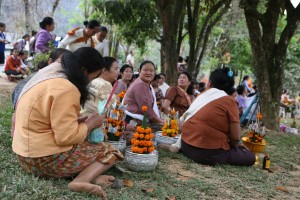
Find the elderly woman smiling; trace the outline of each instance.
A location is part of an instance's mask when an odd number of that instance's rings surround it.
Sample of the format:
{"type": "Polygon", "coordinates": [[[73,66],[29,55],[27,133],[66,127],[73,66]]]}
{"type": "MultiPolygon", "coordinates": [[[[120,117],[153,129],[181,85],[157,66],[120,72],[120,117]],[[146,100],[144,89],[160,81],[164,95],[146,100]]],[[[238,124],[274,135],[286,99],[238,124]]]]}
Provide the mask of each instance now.
{"type": "Polygon", "coordinates": [[[148,120],[152,123],[163,123],[163,121],[160,117],[158,108],[156,102],[155,92],[151,84],[152,80],[154,79],[155,73],[155,68],[154,64],[150,61],[144,61],[140,66],[140,70],[139,77],[132,84],[127,91],[125,98],[125,100],[127,103],[127,110],[125,111],[126,115],[126,122],[128,122],[132,119],[136,119],[141,121],[143,117],[142,106],[148,106],[148,120]]]}

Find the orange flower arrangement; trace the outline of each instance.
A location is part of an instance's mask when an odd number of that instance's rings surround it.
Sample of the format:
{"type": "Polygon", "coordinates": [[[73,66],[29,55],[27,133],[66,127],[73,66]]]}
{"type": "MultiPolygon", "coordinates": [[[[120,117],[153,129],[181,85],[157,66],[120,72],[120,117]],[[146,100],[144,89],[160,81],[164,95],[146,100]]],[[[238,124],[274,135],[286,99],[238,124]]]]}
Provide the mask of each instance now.
{"type": "Polygon", "coordinates": [[[259,111],[256,116],[256,123],[249,125],[249,127],[250,131],[248,132],[247,137],[245,140],[246,142],[257,143],[265,143],[264,139],[263,138],[264,131],[262,131],[260,130],[259,121],[263,119],[263,116],[259,111]]]}
{"type": "Polygon", "coordinates": [[[142,106],[142,110],[144,113],[144,117],[143,119],[142,126],[137,126],[136,131],[133,136],[135,136],[131,139],[131,143],[132,145],[131,149],[133,153],[146,154],[153,152],[155,150],[154,146],[154,142],[151,140],[154,138],[154,134],[152,133],[152,129],[146,125],[146,113],[148,109],[148,107],[146,106],[142,106]]]}
{"type": "Polygon", "coordinates": [[[251,130],[248,134],[247,139],[245,140],[246,142],[259,143],[263,143],[263,137],[261,133],[254,131],[256,130],[251,130]]]}
{"type": "Polygon", "coordinates": [[[120,100],[116,101],[112,109],[108,111],[107,123],[104,126],[105,133],[108,135],[108,140],[113,141],[119,141],[120,137],[123,135],[125,127],[125,121],[124,123],[125,115],[126,103],[122,101],[125,95],[126,91],[122,91],[122,92],[118,94],[120,100]]]}
{"type": "Polygon", "coordinates": [[[179,133],[178,128],[179,130],[177,121],[178,117],[176,112],[173,108],[172,110],[170,110],[169,116],[169,120],[166,121],[162,128],[162,136],[165,136],[174,137],[179,133]]]}

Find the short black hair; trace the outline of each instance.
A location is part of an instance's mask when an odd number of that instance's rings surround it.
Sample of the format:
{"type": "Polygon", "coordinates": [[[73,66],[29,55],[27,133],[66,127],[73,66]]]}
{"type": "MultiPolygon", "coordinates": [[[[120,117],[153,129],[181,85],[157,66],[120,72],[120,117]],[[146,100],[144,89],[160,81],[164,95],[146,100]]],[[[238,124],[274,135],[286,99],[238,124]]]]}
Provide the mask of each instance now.
{"type": "Polygon", "coordinates": [[[100,27],[100,32],[106,32],[107,34],[108,30],[107,27],[103,26],[100,27]]]}
{"type": "Polygon", "coordinates": [[[141,68],[142,69],[144,65],[148,64],[152,64],[155,70],[155,66],[153,62],[149,60],[145,60],[147,61],[144,61],[140,64],[140,68],[139,68],[141,72],[141,68]]]}
{"type": "Polygon", "coordinates": [[[245,89],[245,85],[239,85],[236,89],[237,93],[240,95],[242,95],[245,89]]]}
{"type": "Polygon", "coordinates": [[[166,79],[166,74],[165,73],[161,73],[158,75],[162,76],[161,75],[165,77],[166,79]]]}
{"type": "Polygon", "coordinates": [[[112,64],[112,63],[116,61],[116,59],[112,57],[103,57],[104,63],[104,68],[108,71],[110,71],[112,64]]]}
{"type": "Polygon", "coordinates": [[[193,93],[194,87],[193,89],[194,84],[194,80],[193,82],[191,74],[186,71],[185,71],[181,73],[180,73],[178,77],[183,74],[187,76],[189,81],[191,82],[189,86],[188,87],[186,92],[190,95],[193,95],[194,91],[193,93]]]}
{"type": "Polygon", "coordinates": [[[128,64],[125,64],[121,67],[120,72],[121,73],[123,73],[127,68],[131,68],[133,72],[133,67],[132,66],[128,64]]]}
{"type": "Polygon", "coordinates": [[[228,93],[226,94],[231,95],[237,91],[238,90],[234,87],[232,87],[228,92],[228,93]]]}
{"type": "Polygon", "coordinates": [[[157,74],[153,77],[155,78],[151,81],[155,81],[161,79],[160,75],[157,74]]]}

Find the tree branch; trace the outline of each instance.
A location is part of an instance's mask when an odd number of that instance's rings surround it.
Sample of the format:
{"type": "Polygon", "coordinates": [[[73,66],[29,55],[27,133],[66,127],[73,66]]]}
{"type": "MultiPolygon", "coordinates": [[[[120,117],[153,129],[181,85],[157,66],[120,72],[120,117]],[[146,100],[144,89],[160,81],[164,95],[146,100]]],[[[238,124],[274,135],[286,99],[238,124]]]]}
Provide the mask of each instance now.
{"type": "Polygon", "coordinates": [[[199,71],[200,69],[200,67],[201,61],[204,55],[206,48],[208,39],[211,32],[213,28],[220,20],[225,13],[226,13],[230,6],[230,2],[232,1],[228,1],[225,5],[220,11],[213,21],[212,20],[208,26],[207,30],[205,34],[203,43],[201,52],[198,59],[196,66],[196,71],[199,71]]]}
{"type": "MultiPolygon", "coordinates": [[[[204,34],[207,29],[208,24],[210,20],[211,20],[213,16],[217,11],[217,10],[226,2],[221,0],[219,1],[210,9],[208,14],[204,22],[198,37],[196,45],[196,49],[195,51],[197,56],[199,54],[200,44],[202,43],[203,37],[204,34]]],[[[231,2],[231,1],[232,0],[228,1],[231,2]]]]}
{"type": "Polygon", "coordinates": [[[245,12],[247,11],[249,15],[250,15],[260,21],[261,25],[263,22],[263,15],[256,10],[258,9],[256,9],[258,5],[259,1],[260,0],[243,0],[240,2],[240,6],[245,12]]]}

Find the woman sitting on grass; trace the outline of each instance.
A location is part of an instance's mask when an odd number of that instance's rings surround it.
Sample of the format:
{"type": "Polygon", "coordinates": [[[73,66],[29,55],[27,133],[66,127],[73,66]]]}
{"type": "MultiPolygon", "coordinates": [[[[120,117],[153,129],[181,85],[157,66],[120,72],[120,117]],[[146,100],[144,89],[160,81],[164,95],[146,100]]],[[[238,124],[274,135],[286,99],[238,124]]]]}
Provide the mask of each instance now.
{"type": "Polygon", "coordinates": [[[169,87],[166,93],[164,101],[162,106],[163,112],[167,115],[171,109],[172,108],[179,112],[179,116],[182,116],[185,111],[189,108],[193,99],[193,88],[192,79],[191,75],[187,72],[183,72],[179,75],[178,80],[178,86],[169,87]]]}
{"type": "MultiPolygon", "coordinates": [[[[109,96],[112,91],[112,83],[116,81],[118,76],[119,71],[118,64],[116,59],[112,57],[105,57],[103,58],[104,62],[104,67],[101,72],[100,76],[93,80],[89,85],[89,91],[91,95],[91,97],[86,103],[84,107],[85,112],[88,113],[97,113],[98,111],[98,102],[101,101],[108,99],[109,96]]],[[[109,105],[113,105],[116,100],[116,96],[114,95],[112,99],[109,104],[109,105]]]]}
{"type": "Polygon", "coordinates": [[[102,197],[106,198],[106,192],[97,184],[111,184],[115,177],[100,175],[113,166],[116,160],[124,158],[121,153],[108,143],[91,144],[85,140],[92,129],[101,126],[105,118],[104,115],[91,114],[89,117],[79,117],[80,105],[84,105],[89,95],[87,88],[88,83],[99,75],[104,65],[102,56],[95,49],[88,47],[77,49],[74,53],[67,52],[63,55],[60,62],[55,62],[47,67],[40,70],[36,74],[24,87],[20,95],[16,111],[16,122],[12,146],[13,150],[17,155],[20,165],[24,170],[37,176],[56,178],[76,177],[68,184],[70,190],[78,192],[87,192],[102,197]]]}
{"type": "Polygon", "coordinates": [[[250,166],[254,164],[255,160],[255,155],[240,143],[241,132],[238,107],[235,99],[227,94],[232,89],[234,82],[232,71],[227,68],[215,69],[211,74],[207,89],[194,100],[189,109],[185,112],[181,118],[183,122],[181,139],[175,145],[164,147],[174,152],[181,150],[183,154],[198,163],[208,165],[225,164],[246,166],[250,166]]]}
{"type": "Polygon", "coordinates": [[[125,112],[126,113],[126,117],[125,121],[129,124],[130,120],[135,120],[140,124],[143,119],[143,113],[142,109],[141,109],[144,105],[148,107],[148,119],[150,123],[164,124],[164,121],[160,118],[160,114],[156,103],[156,99],[155,92],[151,84],[154,78],[156,69],[154,64],[150,61],[145,61],[141,63],[140,68],[139,77],[131,84],[126,93],[125,97],[125,101],[127,104],[127,108],[125,112]]]}

